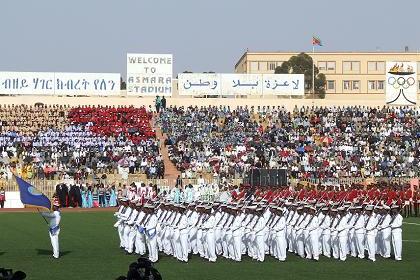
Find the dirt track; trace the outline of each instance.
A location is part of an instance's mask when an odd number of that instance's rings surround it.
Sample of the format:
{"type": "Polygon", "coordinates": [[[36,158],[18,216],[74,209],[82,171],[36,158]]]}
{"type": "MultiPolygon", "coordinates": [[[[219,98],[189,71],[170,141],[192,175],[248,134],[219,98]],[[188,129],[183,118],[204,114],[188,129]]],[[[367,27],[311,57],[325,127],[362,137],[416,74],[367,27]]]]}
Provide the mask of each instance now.
{"type": "MultiPolygon", "coordinates": [[[[115,207],[108,207],[106,208],[65,208],[59,209],[63,212],[114,212],[118,209],[115,207]]],[[[0,214],[3,213],[23,212],[34,212],[38,211],[34,208],[2,208],[4,209],[0,209],[0,214]]]]}

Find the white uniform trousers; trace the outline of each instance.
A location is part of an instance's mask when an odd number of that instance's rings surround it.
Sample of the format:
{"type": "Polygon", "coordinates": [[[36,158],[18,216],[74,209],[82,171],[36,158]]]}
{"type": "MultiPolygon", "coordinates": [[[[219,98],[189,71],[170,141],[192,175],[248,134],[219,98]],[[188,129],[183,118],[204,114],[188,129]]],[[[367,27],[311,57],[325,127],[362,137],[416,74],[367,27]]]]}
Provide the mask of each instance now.
{"type": "Polygon", "coordinates": [[[319,260],[319,239],[318,230],[316,229],[309,233],[309,243],[310,245],[312,258],[315,260],[319,260]]]}
{"type": "MultiPolygon", "coordinates": [[[[234,253],[232,257],[233,257],[232,259],[236,261],[241,261],[242,253],[242,234],[239,234],[235,232],[235,233],[232,238],[233,249],[234,253]]],[[[240,229],[236,230],[239,231],[240,231],[240,229]]]]}
{"type": "Polygon", "coordinates": [[[366,243],[368,251],[369,259],[373,261],[377,260],[376,259],[375,255],[376,253],[376,234],[371,233],[366,235],[366,243]]]}
{"type": "Polygon", "coordinates": [[[149,260],[152,262],[157,262],[158,260],[158,253],[156,236],[152,237],[147,237],[146,240],[148,250],[149,254],[149,260]]]}
{"type": "Polygon", "coordinates": [[[128,234],[127,241],[126,240],[127,247],[127,249],[126,247],[128,253],[133,253],[134,245],[137,232],[137,228],[136,227],[132,227],[134,228],[131,228],[128,234]]]}
{"type": "Polygon", "coordinates": [[[301,229],[296,231],[296,251],[298,255],[302,258],[305,258],[304,238],[303,230],[301,229]]]}
{"type": "Polygon", "coordinates": [[[59,238],[60,229],[58,229],[54,235],[49,232],[51,243],[53,250],[53,257],[55,258],[59,258],[59,238]]]}
{"type": "Polygon", "coordinates": [[[322,249],[323,255],[329,258],[331,257],[331,234],[329,230],[323,230],[322,235],[322,249]]]}
{"type": "Polygon", "coordinates": [[[216,262],[217,258],[216,252],[215,249],[215,243],[214,230],[212,229],[208,229],[210,230],[207,230],[205,235],[206,239],[206,241],[205,239],[207,245],[206,248],[206,255],[209,261],[212,262],[216,262]]]}
{"type": "Polygon", "coordinates": [[[364,243],[365,237],[364,233],[355,233],[354,237],[356,248],[357,254],[360,259],[364,259],[365,255],[365,245],[364,243]]]}
{"type": "Polygon", "coordinates": [[[118,228],[117,228],[120,240],[120,247],[123,248],[125,247],[124,229],[124,225],[125,226],[123,222],[121,222],[118,226],[118,228]]]}
{"type": "Polygon", "coordinates": [[[392,230],[391,236],[392,234],[392,244],[394,252],[395,258],[395,260],[399,260],[398,261],[402,260],[402,233],[401,229],[396,229],[398,230],[392,230]]]}
{"type": "Polygon", "coordinates": [[[273,234],[275,245],[275,255],[277,259],[281,261],[285,261],[286,259],[286,248],[287,250],[286,233],[284,229],[273,234]]]}
{"type": "Polygon", "coordinates": [[[263,262],[265,257],[265,248],[264,235],[257,235],[255,236],[254,245],[255,243],[254,247],[256,251],[255,254],[256,260],[263,262]]]}
{"type": "Polygon", "coordinates": [[[381,238],[382,244],[381,246],[382,250],[382,257],[386,258],[390,258],[391,254],[391,230],[390,228],[386,228],[381,230],[382,234],[381,238]]]}
{"type": "Polygon", "coordinates": [[[188,232],[184,232],[180,234],[180,240],[181,250],[179,258],[181,261],[188,262],[188,232]]]}
{"type": "Polygon", "coordinates": [[[136,235],[135,236],[135,253],[141,255],[145,255],[146,253],[146,244],[145,235],[137,231],[136,235]]]}

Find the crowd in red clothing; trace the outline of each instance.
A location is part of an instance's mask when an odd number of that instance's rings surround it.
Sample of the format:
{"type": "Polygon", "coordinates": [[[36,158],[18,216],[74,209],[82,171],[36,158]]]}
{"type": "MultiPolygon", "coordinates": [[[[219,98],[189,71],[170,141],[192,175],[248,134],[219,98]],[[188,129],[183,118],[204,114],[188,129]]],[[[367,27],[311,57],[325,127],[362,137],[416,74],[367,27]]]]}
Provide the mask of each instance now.
{"type": "Polygon", "coordinates": [[[397,184],[381,183],[379,184],[373,184],[369,185],[357,184],[337,186],[319,185],[315,187],[304,188],[299,186],[297,190],[292,190],[288,187],[276,188],[270,188],[252,187],[248,185],[244,185],[236,189],[234,188],[231,189],[231,196],[234,201],[238,201],[246,199],[265,200],[270,203],[282,199],[290,199],[298,201],[315,201],[319,203],[331,204],[339,202],[345,202],[361,204],[366,203],[374,204],[378,203],[385,204],[389,206],[395,204],[397,205],[420,204],[420,190],[418,186],[414,186],[414,191],[409,184],[397,184]]]}
{"type": "Polygon", "coordinates": [[[69,119],[72,124],[92,124],[89,128],[90,131],[96,134],[115,137],[123,134],[135,144],[137,144],[150,138],[155,138],[155,133],[151,126],[150,121],[152,117],[152,113],[146,111],[145,107],[137,108],[132,106],[128,107],[92,106],[83,106],[81,107],[76,107],[71,109],[68,115],[69,119]]]}

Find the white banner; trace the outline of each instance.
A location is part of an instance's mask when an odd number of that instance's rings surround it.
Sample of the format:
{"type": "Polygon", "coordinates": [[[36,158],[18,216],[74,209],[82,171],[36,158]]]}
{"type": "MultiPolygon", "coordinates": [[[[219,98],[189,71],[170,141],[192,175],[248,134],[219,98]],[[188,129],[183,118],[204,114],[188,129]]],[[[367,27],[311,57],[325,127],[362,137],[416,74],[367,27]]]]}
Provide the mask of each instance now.
{"type": "Polygon", "coordinates": [[[184,73],[178,75],[178,85],[179,95],[201,96],[204,95],[296,95],[304,95],[304,74],[219,74],[197,73],[184,73]]]}
{"type": "Polygon", "coordinates": [[[304,74],[263,74],[263,95],[295,95],[293,96],[299,95],[304,96],[304,74]]]}
{"type": "Polygon", "coordinates": [[[258,74],[221,74],[222,91],[222,95],[262,95],[262,75],[258,74]]]}
{"type": "Polygon", "coordinates": [[[173,58],[172,54],[133,54],[127,53],[127,95],[132,96],[155,96],[159,95],[172,96],[172,80],[173,58]]]}
{"type": "Polygon", "coordinates": [[[209,95],[221,95],[221,82],[219,74],[211,73],[208,74],[204,73],[183,73],[178,75],[178,91],[179,95],[192,95],[196,96],[209,95]]]}
{"type": "Polygon", "coordinates": [[[417,105],[417,62],[386,62],[386,104],[395,105],[417,105]]]}
{"type": "Polygon", "coordinates": [[[120,74],[106,73],[64,73],[42,72],[0,72],[0,94],[21,95],[116,95],[120,94],[120,74]]]}

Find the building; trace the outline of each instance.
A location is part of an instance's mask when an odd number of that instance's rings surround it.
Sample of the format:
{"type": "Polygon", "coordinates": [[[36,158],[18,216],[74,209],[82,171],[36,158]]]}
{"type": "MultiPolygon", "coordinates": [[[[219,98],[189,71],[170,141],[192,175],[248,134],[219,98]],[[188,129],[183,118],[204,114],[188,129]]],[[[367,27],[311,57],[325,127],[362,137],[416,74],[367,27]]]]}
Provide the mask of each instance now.
{"type": "MultiPolygon", "coordinates": [[[[417,62],[417,72],[418,81],[417,89],[420,94],[420,83],[419,79],[420,61],[420,53],[410,52],[308,52],[307,54],[313,57],[314,61],[321,73],[326,74],[326,94],[385,94],[385,88],[386,62],[398,61],[405,62],[417,62]]],[[[246,51],[235,65],[235,73],[260,74],[265,74],[274,73],[275,68],[291,57],[298,54],[297,52],[250,52],[246,51]]]]}

